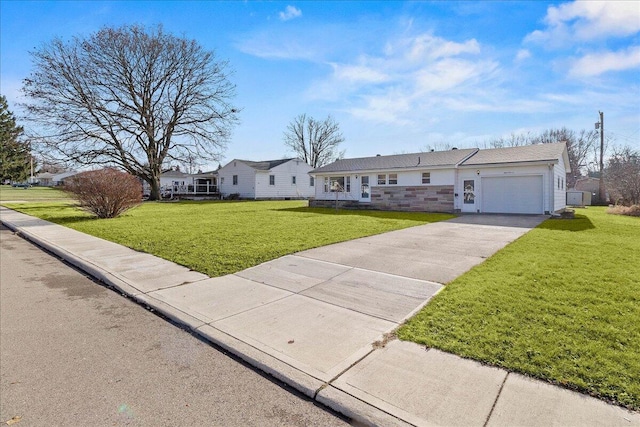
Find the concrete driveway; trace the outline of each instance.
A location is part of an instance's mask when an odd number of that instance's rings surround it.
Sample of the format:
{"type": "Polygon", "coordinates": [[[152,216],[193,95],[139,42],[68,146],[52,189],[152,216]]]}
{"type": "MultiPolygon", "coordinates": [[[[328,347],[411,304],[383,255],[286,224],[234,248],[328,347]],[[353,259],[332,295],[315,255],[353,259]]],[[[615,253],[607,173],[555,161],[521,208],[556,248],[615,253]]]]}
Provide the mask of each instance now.
{"type": "Polygon", "coordinates": [[[301,252],[297,255],[312,259],[326,261],[363,269],[444,284],[449,282],[481,262],[546,219],[546,216],[484,215],[464,215],[451,220],[400,230],[318,248],[301,252]]]}

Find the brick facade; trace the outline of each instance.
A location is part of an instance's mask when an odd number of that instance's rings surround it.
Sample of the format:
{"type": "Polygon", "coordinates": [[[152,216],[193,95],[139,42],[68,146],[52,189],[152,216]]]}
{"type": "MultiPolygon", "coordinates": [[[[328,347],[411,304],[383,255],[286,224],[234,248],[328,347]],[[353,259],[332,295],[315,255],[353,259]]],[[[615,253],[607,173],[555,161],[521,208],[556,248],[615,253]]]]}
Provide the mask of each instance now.
{"type": "Polygon", "coordinates": [[[429,186],[398,186],[372,187],[371,198],[371,205],[378,209],[385,210],[408,211],[443,212],[454,212],[454,185],[431,185],[429,186]]]}
{"type": "MultiPolygon", "coordinates": [[[[454,212],[454,185],[432,185],[428,186],[375,186],[371,188],[371,203],[360,203],[357,201],[342,200],[338,201],[338,207],[342,208],[405,211],[436,212],[454,212]]],[[[327,200],[310,200],[309,207],[335,207],[335,201],[327,200]]]]}

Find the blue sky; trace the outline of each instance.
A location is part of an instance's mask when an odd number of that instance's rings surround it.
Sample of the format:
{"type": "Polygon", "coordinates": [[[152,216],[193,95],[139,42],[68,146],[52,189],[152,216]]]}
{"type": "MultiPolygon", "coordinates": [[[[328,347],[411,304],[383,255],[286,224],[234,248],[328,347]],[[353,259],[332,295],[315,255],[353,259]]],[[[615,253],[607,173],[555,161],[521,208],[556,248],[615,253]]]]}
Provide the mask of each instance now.
{"type": "Polygon", "coordinates": [[[224,159],[241,158],[254,160],[275,159],[289,155],[281,139],[288,123],[301,112],[320,119],[330,114],[341,124],[347,157],[419,151],[429,146],[475,147],[500,136],[564,126],[576,130],[593,128],[600,110],[605,112],[605,131],[618,143],[640,149],[640,1],[537,2],[443,2],[358,1],[299,2],[95,1],[0,1],[0,90],[17,114],[21,83],[31,70],[30,50],[57,36],[87,35],[103,27],[125,24],[162,25],[167,31],[195,39],[231,64],[233,83],[237,85],[235,104],[241,108],[241,121],[228,145],[224,159]]]}

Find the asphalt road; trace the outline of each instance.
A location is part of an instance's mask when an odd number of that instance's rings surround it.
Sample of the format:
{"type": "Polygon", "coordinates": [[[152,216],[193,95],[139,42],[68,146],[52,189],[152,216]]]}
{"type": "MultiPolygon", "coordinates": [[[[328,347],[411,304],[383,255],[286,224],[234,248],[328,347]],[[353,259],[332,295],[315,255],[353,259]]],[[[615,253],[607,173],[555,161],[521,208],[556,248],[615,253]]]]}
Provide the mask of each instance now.
{"type": "Polygon", "coordinates": [[[335,426],[349,425],[345,421],[302,396],[293,392],[117,293],[93,281],[56,258],[1,227],[0,232],[0,424],[15,417],[17,426],[117,426],[121,425],[170,426],[335,426]]]}

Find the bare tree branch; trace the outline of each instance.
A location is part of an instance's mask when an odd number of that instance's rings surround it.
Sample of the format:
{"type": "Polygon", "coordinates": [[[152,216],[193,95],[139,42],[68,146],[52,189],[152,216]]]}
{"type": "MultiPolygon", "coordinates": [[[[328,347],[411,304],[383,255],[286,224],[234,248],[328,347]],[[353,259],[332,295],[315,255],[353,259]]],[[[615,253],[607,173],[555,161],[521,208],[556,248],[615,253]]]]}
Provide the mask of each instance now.
{"type": "Polygon", "coordinates": [[[314,168],[322,166],[344,156],[344,151],[338,151],[338,147],[344,140],[338,124],[330,115],[321,122],[303,113],[292,120],[284,134],[284,144],[299,157],[314,168]]]}
{"type": "Polygon", "coordinates": [[[55,39],[32,52],[34,71],[24,82],[23,91],[31,101],[25,105],[28,117],[38,131],[34,138],[44,150],[62,159],[84,164],[114,164],[151,184],[152,198],[159,197],[159,177],[166,157],[186,162],[195,155],[204,160],[218,160],[226,146],[233,126],[237,123],[237,110],[231,103],[236,87],[229,81],[228,62],[217,60],[214,53],[206,50],[195,41],[166,34],[160,25],[150,30],[134,25],[115,28],[104,28],[86,38],[74,38],[68,42],[55,39]]]}

